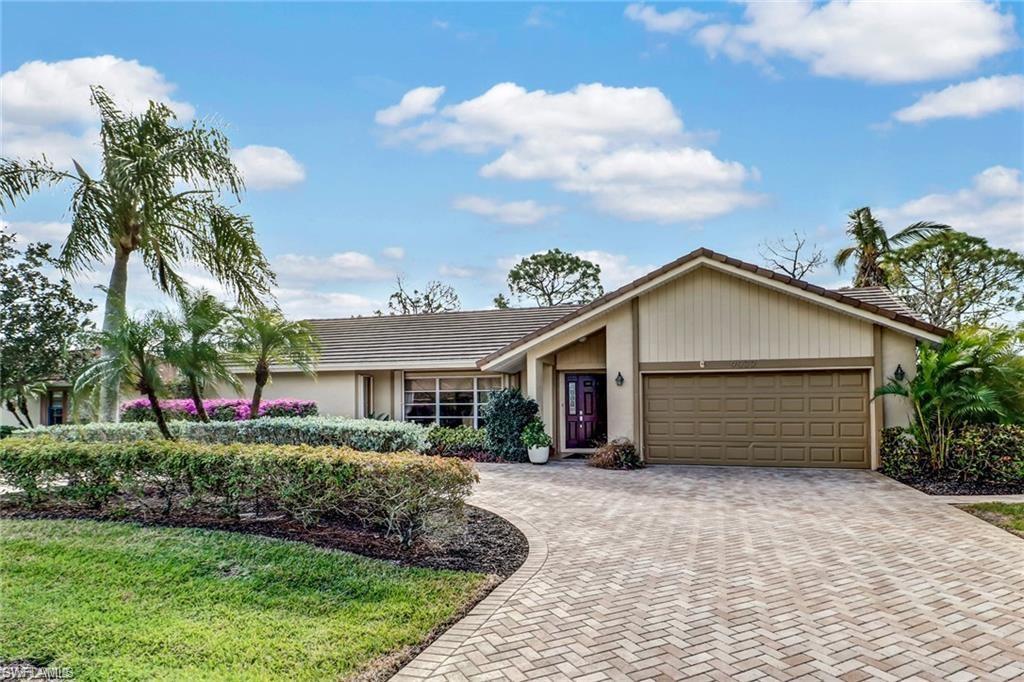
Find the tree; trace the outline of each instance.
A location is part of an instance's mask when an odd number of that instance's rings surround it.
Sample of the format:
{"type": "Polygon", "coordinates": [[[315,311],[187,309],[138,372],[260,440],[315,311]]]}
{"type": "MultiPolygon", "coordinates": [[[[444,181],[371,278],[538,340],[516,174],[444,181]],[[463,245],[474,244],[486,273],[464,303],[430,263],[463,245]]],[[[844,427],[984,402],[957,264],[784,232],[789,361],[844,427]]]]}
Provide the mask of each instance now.
{"type": "Polygon", "coordinates": [[[158,318],[163,330],[163,355],[167,363],[174,367],[182,377],[188,395],[192,400],[199,418],[203,422],[210,422],[203,403],[203,391],[211,383],[223,383],[241,392],[241,383],[229,367],[225,349],[224,324],[229,316],[229,309],[209,292],[201,291],[187,294],[179,300],[178,315],[166,314],[158,318]]]}
{"type": "Polygon", "coordinates": [[[54,260],[49,253],[50,245],[42,243],[28,244],[22,253],[15,247],[15,234],[0,231],[0,395],[5,407],[24,428],[34,426],[27,402],[45,391],[45,382],[58,378],[72,378],[82,366],[82,350],[90,345],[89,333],[93,324],[85,317],[95,306],[76,297],[67,279],[51,280],[43,270],[54,267],[54,260]]]}
{"type": "MultiPolygon", "coordinates": [[[[153,102],[139,116],[122,113],[101,87],[92,87],[92,103],[99,109],[102,173],[94,178],[74,159],[72,173],[56,170],[46,159],[29,161],[0,158],[0,209],[10,205],[46,185],[72,184],[72,227],[57,260],[62,270],[74,274],[110,257],[114,261],[106,294],[103,330],[111,338],[126,313],[125,302],[129,261],[136,251],[161,291],[180,296],[187,289],[180,268],[184,263],[194,263],[214,276],[245,305],[254,305],[269,292],[275,278],[257,242],[250,219],[218,202],[224,194],[239,201],[243,188],[242,178],[231,160],[228,139],[219,131],[197,122],[186,128],[174,125],[175,116],[167,106],[153,102]]],[[[117,407],[117,386],[100,387],[101,416],[105,419],[115,419],[117,407]]]]}
{"type": "Polygon", "coordinates": [[[541,254],[534,254],[523,259],[508,272],[507,283],[510,291],[515,295],[532,299],[540,306],[552,306],[569,303],[586,303],[604,294],[600,279],[600,266],[573,254],[564,252],[556,248],[541,254]]]}
{"type": "Polygon", "coordinates": [[[163,334],[164,329],[156,315],[150,314],[143,318],[126,316],[113,331],[100,333],[101,346],[108,351],[86,366],[76,379],[74,390],[77,395],[113,384],[120,386],[130,386],[147,397],[161,433],[166,440],[174,440],[168,428],[158,399],[166,390],[160,370],[164,360],[161,353],[164,341],[163,334]]]}
{"type": "Polygon", "coordinates": [[[232,364],[252,367],[254,372],[254,388],[250,406],[250,420],[258,417],[264,387],[271,379],[272,366],[293,366],[308,375],[315,375],[314,365],[319,356],[319,343],[311,326],[304,321],[287,321],[279,310],[267,308],[259,308],[249,312],[242,312],[235,316],[228,331],[232,353],[232,364]]]}
{"type": "Polygon", "coordinates": [[[908,246],[920,240],[951,228],[947,225],[925,221],[914,223],[892,236],[888,235],[882,223],[873,216],[870,207],[862,207],[850,213],[846,233],[854,240],[852,244],[840,250],[834,258],[833,263],[837,271],[841,271],[852,257],[856,259],[856,269],[853,281],[854,287],[881,286],[888,286],[893,278],[892,256],[895,249],[908,246]]]}
{"type": "Polygon", "coordinates": [[[493,304],[496,309],[506,309],[510,308],[510,302],[503,292],[495,296],[493,300],[493,304]]]}
{"type": "Polygon", "coordinates": [[[767,267],[801,281],[827,261],[823,252],[815,243],[806,248],[807,244],[807,237],[798,233],[794,229],[792,243],[785,238],[763,241],[760,245],[760,254],[767,267]]]}
{"type": "MultiPolygon", "coordinates": [[[[397,289],[389,298],[389,313],[394,315],[427,314],[455,311],[461,308],[460,298],[452,286],[435,280],[428,282],[423,292],[415,289],[411,292],[406,291],[403,280],[400,276],[396,281],[397,289]]],[[[376,311],[379,316],[382,311],[376,311]]]]}
{"type": "Polygon", "coordinates": [[[965,326],[987,326],[1009,313],[1024,311],[1024,256],[1011,250],[991,247],[985,239],[954,231],[948,231],[931,236],[893,254],[893,262],[899,274],[891,283],[894,292],[926,320],[940,327],[955,329],[965,326]]]}
{"type": "Polygon", "coordinates": [[[988,330],[960,330],[946,338],[937,347],[923,346],[919,348],[916,374],[912,379],[901,381],[893,379],[876,391],[876,396],[897,395],[907,398],[911,404],[913,416],[911,430],[920,445],[929,452],[933,469],[940,470],[945,467],[953,433],[962,425],[976,423],[1024,423],[1024,357],[1015,353],[1015,345],[1021,341],[1016,332],[1008,329],[988,330]]]}

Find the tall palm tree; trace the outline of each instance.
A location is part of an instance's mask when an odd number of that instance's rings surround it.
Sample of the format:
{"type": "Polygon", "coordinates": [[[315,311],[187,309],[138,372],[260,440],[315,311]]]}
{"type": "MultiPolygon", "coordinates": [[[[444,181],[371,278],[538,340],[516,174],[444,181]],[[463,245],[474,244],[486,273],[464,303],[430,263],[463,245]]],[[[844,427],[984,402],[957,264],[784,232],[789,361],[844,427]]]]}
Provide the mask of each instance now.
{"type": "Polygon", "coordinates": [[[254,389],[250,406],[250,419],[257,419],[264,387],[270,381],[272,366],[293,366],[306,374],[315,376],[314,366],[319,356],[320,344],[309,324],[301,321],[288,321],[278,309],[260,308],[247,313],[242,313],[235,316],[230,332],[234,364],[252,368],[254,372],[254,389]]]}
{"type": "Polygon", "coordinates": [[[203,404],[203,390],[211,383],[225,384],[240,392],[242,388],[241,383],[229,367],[225,347],[225,324],[230,314],[228,308],[209,292],[202,290],[184,295],[179,301],[178,315],[168,314],[160,315],[157,319],[162,328],[162,353],[166,362],[177,370],[185,380],[199,419],[204,422],[210,421],[203,404]]]}
{"type": "MultiPolygon", "coordinates": [[[[102,331],[112,335],[126,315],[125,301],[129,260],[136,251],[161,291],[178,296],[187,288],[180,267],[191,262],[210,273],[245,305],[254,305],[269,292],[275,278],[257,242],[250,219],[218,202],[225,195],[240,201],[244,181],[231,160],[228,140],[220,131],[197,122],[186,128],[174,125],[175,115],[167,106],[151,101],[146,111],[136,115],[123,113],[101,87],[92,87],[92,103],[99,109],[102,172],[94,178],[72,159],[73,172],[58,170],[46,159],[28,161],[0,158],[0,210],[21,200],[44,186],[71,183],[72,227],[57,260],[61,269],[72,274],[112,259],[102,331]]],[[[114,420],[117,410],[117,385],[100,386],[101,418],[114,420]]],[[[108,357],[115,351],[103,349],[108,357]]]]}
{"type": "Polygon", "coordinates": [[[854,240],[852,244],[840,250],[834,258],[833,263],[837,271],[841,271],[851,258],[856,257],[856,269],[853,281],[854,287],[879,286],[888,286],[894,273],[889,262],[893,251],[899,248],[908,246],[919,240],[950,229],[948,225],[925,221],[914,223],[893,235],[888,235],[882,223],[873,216],[870,207],[862,207],[850,213],[846,233],[854,240]]]}
{"type": "Polygon", "coordinates": [[[108,351],[86,366],[76,379],[73,389],[76,395],[82,395],[96,388],[114,384],[120,386],[130,386],[147,397],[161,433],[165,439],[173,440],[159,403],[159,396],[166,390],[160,370],[163,360],[161,353],[163,342],[162,327],[154,315],[138,319],[127,315],[114,330],[100,333],[101,345],[108,351]]]}

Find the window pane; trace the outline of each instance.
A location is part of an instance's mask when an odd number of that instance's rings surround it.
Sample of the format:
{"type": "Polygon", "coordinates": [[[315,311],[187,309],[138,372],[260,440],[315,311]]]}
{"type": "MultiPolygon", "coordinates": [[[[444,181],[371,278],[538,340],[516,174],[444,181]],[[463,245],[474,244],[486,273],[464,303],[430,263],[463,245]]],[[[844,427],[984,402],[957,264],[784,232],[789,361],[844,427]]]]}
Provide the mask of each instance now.
{"type": "Polygon", "coordinates": [[[473,421],[472,417],[450,418],[441,418],[438,423],[442,426],[454,427],[461,426],[473,426],[473,421]]]}
{"type": "Polygon", "coordinates": [[[501,377],[482,377],[477,379],[477,386],[479,391],[492,390],[499,390],[501,387],[501,377]]]}
{"type": "Polygon", "coordinates": [[[406,393],[405,403],[410,404],[415,403],[419,404],[426,403],[432,404],[435,403],[436,395],[434,392],[416,392],[414,393],[406,393]]]}
{"type": "Polygon", "coordinates": [[[488,402],[493,394],[493,392],[478,392],[477,396],[477,400],[480,404],[488,402]]]}
{"type": "Polygon", "coordinates": [[[442,391],[440,394],[440,403],[473,403],[473,391],[442,391]]]}
{"type": "Polygon", "coordinates": [[[485,419],[481,417],[479,418],[478,419],[477,428],[485,428],[486,426],[486,419],[485,419]]]}
{"type": "Polygon", "coordinates": [[[473,391],[473,378],[442,378],[440,381],[440,388],[442,391],[465,390],[473,391]]]}
{"type": "Polygon", "coordinates": [[[406,405],[405,410],[405,415],[407,418],[422,417],[428,417],[432,419],[435,415],[435,406],[432,404],[428,405],[406,405]]]}
{"type": "Polygon", "coordinates": [[[427,378],[423,379],[405,379],[405,391],[434,391],[436,388],[436,380],[432,378],[427,378]]]}
{"type": "Polygon", "coordinates": [[[568,411],[570,415],[577,415],[577,407],[576,382],[568,382],[567,392],[568,404],[568,411]]]}
{"type": "Polygon", "coordinates": [[[474,413],[474,405],[470,404],[466,405],[450,405],[442,404],[440,407],[440,416],[445,417],[467,416],[472,417],[474,413]]]}
{"type": "Polygon", "coordinates": [[[423,425],[432,425],[436,423],[435,419],[432,417],[428,418],[408,418],[407,421],[423,425]]]}

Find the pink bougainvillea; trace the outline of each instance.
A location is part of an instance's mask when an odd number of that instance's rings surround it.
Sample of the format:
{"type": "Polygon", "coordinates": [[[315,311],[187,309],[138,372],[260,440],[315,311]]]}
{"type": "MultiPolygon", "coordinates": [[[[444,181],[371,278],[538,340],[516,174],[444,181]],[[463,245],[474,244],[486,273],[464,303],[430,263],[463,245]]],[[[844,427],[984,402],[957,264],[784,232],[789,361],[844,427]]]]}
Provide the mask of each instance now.
{"type": "MultiPolygon", "coordinates": [[[[259,417],[271,416],[276,417],[290,416],[303,417],[316,415],[318,411],[317,404],[313,401],[287,398],[262,401],[259,410],[259,417]]],[[[207,399],[202,402],[211,420],[218,421],[236,421],[245,420],[250,417],[250,401],[243,399],[207,399]]],[[[159,402],[167,420],[175,420],[198,421],[198,416],[192,399],[167,399],[159,402]]],[[[153,421],[154,418],[147,397],[123,402],[120,407],[121,421],[153,421]]]]}

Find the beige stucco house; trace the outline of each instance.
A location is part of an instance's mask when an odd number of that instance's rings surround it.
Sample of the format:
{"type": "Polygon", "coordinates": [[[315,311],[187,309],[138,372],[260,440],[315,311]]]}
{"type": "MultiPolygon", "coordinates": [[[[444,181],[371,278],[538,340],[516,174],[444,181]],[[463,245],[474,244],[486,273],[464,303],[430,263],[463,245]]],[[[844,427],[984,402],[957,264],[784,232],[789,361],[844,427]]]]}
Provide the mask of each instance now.
{"type": "Polygon", "coordinates": [[[481,425],[480,408],[498,387],[516,386],[537,400],[558,456],[589,452],[600,441],[623,436],[635,441],[650,463],[667,463],[866,468],[878,466],[879,433],[884,426],[906,424],[905,406],[895,397],[871,401],[874,389],[900,370],[910,375],[915,368],[915,344],[940,341],[947,332],[921,320],[882,288],[828,290],[700,248],[584,306],[457,312],[427,315],[311,320],[324,347],[316,380],[278,367],[266,397],[315,398],[324,413],[351,416],[377,414],[424,423],[481,425]]]}

